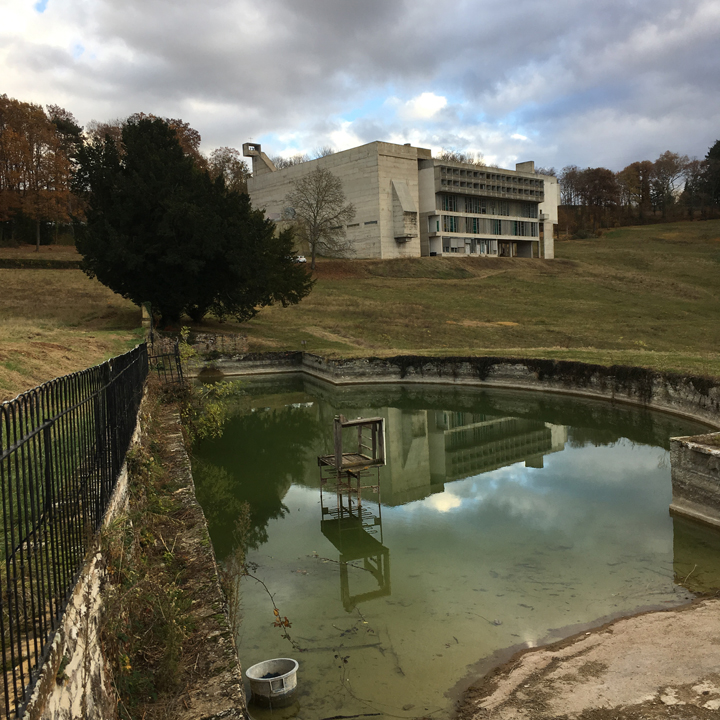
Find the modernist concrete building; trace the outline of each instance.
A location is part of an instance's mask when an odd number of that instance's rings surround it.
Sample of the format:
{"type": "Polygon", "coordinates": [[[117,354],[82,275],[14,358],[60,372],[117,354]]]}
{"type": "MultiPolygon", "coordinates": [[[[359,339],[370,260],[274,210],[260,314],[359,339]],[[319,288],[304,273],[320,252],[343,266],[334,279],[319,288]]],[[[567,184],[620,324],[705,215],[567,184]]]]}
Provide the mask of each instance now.
{"type": "Polygon", "coordinates": [[[535,174],[533,162],[519,163],[514,171],[434,159],[429,149],[374,141],[365,145],[279,170],[256,143],[243,144],[244,155],[252,158],[252,175],[247,184],[253,206],[264,209],[271,219],[280,220],[287,210],[286,196],[293,190],[293,182],[319,167],[330,171],[341,179],[346,197],[356,208],[356,217],[346,228],[348,239],[357,258],[391,258],[459,254],[509,257],[554,258],[553,225],[557,223],[558,186],[556,177],[535,174]]]}

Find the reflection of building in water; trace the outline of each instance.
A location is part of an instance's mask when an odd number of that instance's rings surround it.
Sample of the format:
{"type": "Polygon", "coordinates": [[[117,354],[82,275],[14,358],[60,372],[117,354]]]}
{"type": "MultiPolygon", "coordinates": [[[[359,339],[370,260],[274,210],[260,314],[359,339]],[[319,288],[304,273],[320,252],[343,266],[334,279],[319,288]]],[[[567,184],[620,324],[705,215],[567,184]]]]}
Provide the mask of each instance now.
{"type": "Polygon", "coordinates": [[[383,545],[379,479],[378,470],[385,462],[384,418],[369,418],[346,421],[342,415],[334,419],[334,453],[317,457],[320,469],[321,531],[339,552],[341,595],[344,608],[349,612],[360,602],[390,594],[390,578],[389,549],[383,545]],[[352,591],[348,564],[362,559],[362,566],[352,566],[368,574],[358,580],[371,579],[370,585],[356,582],[353,586],[361,585],[360,590],[352,591]],[[354,436],[350,448],[347,443],[347,430],[354,436]],[[369,500],[368,493],[374,494],[374,500],[369,500]]]}
{"type": "Polygon", "coordinates": [[[527,467],[542,468],[544,455],[563,450],[567,437],[567,428],[538,421],[512,417],[501,417],[461,412],[431,411],[429,426],[430,470],[433,482],[449,482],[523,461],[527,467]]]}
{"type": "Polygon", "coordinates": [[[539,421],[510,417],[502,417],[466,412],[434,411],[405,411],[394,408],[385,408],[381,412],[387,419],[387,466],[383,473],[383,502],[387,505],[398,505],[421,499],[444,490],[444,483],[464,478],[523,461],[529,467],[542,468],[544,455],[564,450],[568,428],[539,421]]]}

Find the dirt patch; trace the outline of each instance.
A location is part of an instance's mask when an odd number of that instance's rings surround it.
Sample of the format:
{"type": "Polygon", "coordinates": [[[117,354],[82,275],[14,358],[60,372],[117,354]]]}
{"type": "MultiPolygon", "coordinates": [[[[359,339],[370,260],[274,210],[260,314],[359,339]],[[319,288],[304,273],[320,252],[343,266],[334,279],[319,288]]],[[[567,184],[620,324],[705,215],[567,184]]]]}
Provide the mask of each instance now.
{"type": "Polygon", "coordinates": [[[365,277],[367,276],[363,262],[347,260],[321,260],[316,262],[315,276],[320,279],[326,279],[330,280],[354,278],[365,277]]]}
{"type": "Polygon", "coordinates": [[[357,339],[345,336],[315,327],[306,327],[302,329],[309,334],[319,338],[334,342],[340,343],[354,347],[370,347],[357,339]]]}
{"type": "Polygon", "coordinates": [[[446,324],[460,325],[466,327],[498,327],[496,326],[512,327],[519,326],[519,323],[510,321],[500,321],[492,322],[468,320],[457,321],[447,320],[446,324]]]}

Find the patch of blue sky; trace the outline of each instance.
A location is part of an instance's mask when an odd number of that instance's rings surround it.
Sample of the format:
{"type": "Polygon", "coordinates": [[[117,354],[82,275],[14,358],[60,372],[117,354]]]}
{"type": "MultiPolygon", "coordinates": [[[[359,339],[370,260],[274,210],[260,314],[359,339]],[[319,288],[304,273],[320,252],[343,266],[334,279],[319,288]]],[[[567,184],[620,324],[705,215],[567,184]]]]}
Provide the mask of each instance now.
{"type": "Polygon", "coordinates": [[[369,116],[376,115],[383,106],[387,99],[388,93],[382,93],[374,96],[368,99],[360,105],[348,111],[338,113],[338,117],[343,121],[354,122],[355,120],[369,116]]]}
{"type": "Polygon", "coordinates": [[[73,58],[77,59],[83,55],[85,51],[85,47],[80,43],[76,43],[72,50],[72,54],[73,58]]]}
{"type": "Polygon", "coordinates": [[[36,11],[41,14],[44,13],[47,7],[49,0],[37,0],[37,1],[33,6],[36,11]]]}

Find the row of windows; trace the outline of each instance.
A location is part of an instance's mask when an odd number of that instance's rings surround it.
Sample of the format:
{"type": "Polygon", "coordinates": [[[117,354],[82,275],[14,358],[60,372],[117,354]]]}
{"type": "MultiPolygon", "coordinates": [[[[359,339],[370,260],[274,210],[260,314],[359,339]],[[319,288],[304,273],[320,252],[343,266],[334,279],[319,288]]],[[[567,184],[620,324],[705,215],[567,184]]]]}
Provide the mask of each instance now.
{"type": "MultiPolygon", "coordinates": [[[[539,230],[538,223],[523,221],[511,221],[496,219],[443,215],[442,220],[442,232],[466,233],[477,235],[501,235],[523,237],[539,237],[539,230]]],[[[436,221],[436,227],[429,230],[438,232],[440,228],[440,221],[436,221]]]]}
{"type": "Polygon", "coordinates": [[[538,197],[544,197],[543,190],[524,189],[520,187],[494,185],[482,183],[461,181],[443,178],[441,181],[441,186],[449,186],[500,193],[507,194],[516,194],[538,197]]]}
{"type": "MultiPolygon", "coordinates": [[[[365,226],[372,225],[377,225],[377,220],[372,220],[374,221],[367,221],[363,223],[365,226]]],[[[353,223],[346,226],[348,229],[353,228],[359,227],[361,223],[353,223]]],[[[333,230],[339,229],[343,226],[336,226],[329,229],[333,230]]]]}
{"type": "Polygon", "coordinates": [[[443,238],[443,253],[483,254],[498,255],[498,241],[492,240],[467,239],[467,243],[465,239],[443,238]]]}
{"type": "Polygon", "coordinates": [[[484,214],[506,216],[515,216],[533,218],[538,218],[538,207],[536,203],[517,201],[501,201],[489,199],[450,195],[439,195],[438,209],[450,212],[462,212],[476,214],[484,214]]]}
{"type": "Polygon", "coordinates": [[[538,179],[528,178],[515,175],[505,175],[493,172],[480,171],[442,166],[440,169],[443,176],[450,177],[481,179],[489,181],[496,181],[505,184],[509,184],[538,187],[543,186],[543,181],[538,179]]]}

